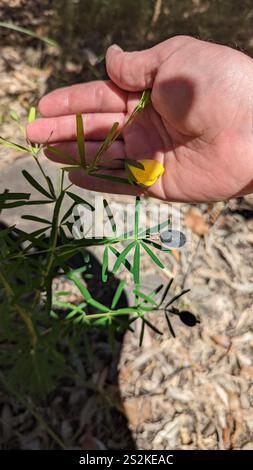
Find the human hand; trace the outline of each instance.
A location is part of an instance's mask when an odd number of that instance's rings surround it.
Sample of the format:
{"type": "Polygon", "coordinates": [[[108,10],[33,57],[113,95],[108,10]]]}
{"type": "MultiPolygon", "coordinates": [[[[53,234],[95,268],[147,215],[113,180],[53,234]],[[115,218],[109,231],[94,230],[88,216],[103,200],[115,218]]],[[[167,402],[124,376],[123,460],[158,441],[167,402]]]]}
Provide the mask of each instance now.
{"type": "MultiPolygon", "coordinates": [[[[127,194],[144,194],[164,200],[194,202],[222,200],[253,192],[253,145],[252,122],[253,82],[253,61],[244,54],[228,47],[202,41],[186,36],[177,36],[147,50],[135,52],[125,52],[113,45],[108,49],[106,59],[107,71],[111,81],[96,81],[55,90],[42,98],[39,104],[39,111],[43,117],[28,125],[27,134],[30,140],[40,143],[50,142],[79,159],[76,142],[75,113],[82,113],[86,138],[87,158],[91,159],[114,122],[119,121],[121,128],[138,102],[141,90],[152,87],[151,102],[122,133],[121,139],[114,142],[102,159],[107,169],[103,173],[124,176],[123,162],[118,159],[156,159],[164,165],[165,171],[152,187],[144,189],[139,187],[106,181],[87,175],[81,170],[70,171],[69,178],[74,184],[96,191],[127,194]]],[[[69,162],[45,150],[46,155],[56,161],[69,162]]]]}

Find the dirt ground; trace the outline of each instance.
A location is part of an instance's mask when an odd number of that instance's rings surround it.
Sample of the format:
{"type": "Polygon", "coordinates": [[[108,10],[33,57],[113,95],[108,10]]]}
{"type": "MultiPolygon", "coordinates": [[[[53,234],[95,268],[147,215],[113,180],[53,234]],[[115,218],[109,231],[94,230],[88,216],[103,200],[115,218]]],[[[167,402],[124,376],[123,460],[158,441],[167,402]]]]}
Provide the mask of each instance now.
{"type": "MultiPolygon", "coordinates": [[[[194,313],[201,322],[193,328],[187,328],[176,316],[172,319],[177,338],[171,337],[163,317],[158,312],[152,322],[165,333],[160,336],[146,329],[142,348],[138,346],[139,331],[129,332],[119,339],[116,353],[110,353],[105,332],[93,333],[94,355],[91,363],[75,358],[80,376],[75,383],[59,385],[53,394],[35,410],[9,395],[4,389],[0,390],[0,447],[30,449],[70,448],[87,449],[119,448],[156,449],[253,449],[253,366],[252,362],[253,340],[253,266],[252,261],[253,239],[253,195],[229,201],[228,206],[216,208],[211,216],[220,215],[213,224],[206,205],[195,206],[181,205],[183,228],[188,230],[192,238],[186,250],[174,251],[172,255],[162,255],[166,265],[166,272],[155,271],[147,259],[143,259],[143,274],[146,287],[157,286],[157,277],[164,282],[174,276],[173,292],[177,292],[183,287],[191,289],[179,306],[194,313]]],[[[13,45],[18,33],[5,34],[0,55],[0,133],[4,138],[16,135],[16,125],[9,119],[8,112],[13,108],[24,116],[29,105],[35,103],[55,82],[58,71],[53,64],[60,61],[59,51],[50,46],[40,45],[32,39],[13,45]]],[[[0,171],[7,173],[26,158],[0,147],[0,171]]],[[[24,8],[17,19],[24,23],[24,12],[28,13],[27,2],[2,0],[0,11],[6,21],[6,8],[24,8]]],[[[98,56],[89,46],[85,52],[88,79],[95,64],[96,73],[101,73],[98,56]]],[[[71,74],[70,81],[81,73],[86,77],[77,61],[66,60],[66,81],[71,74]]],[[[43,34],[48,34],[44,19],[41,24],[31,13],[31,27],[43,34]]],[[[48,1],[48,16],[52,15],[48,1]]],[[[132,296],[126,289],[126,297],[132,296]]]]}

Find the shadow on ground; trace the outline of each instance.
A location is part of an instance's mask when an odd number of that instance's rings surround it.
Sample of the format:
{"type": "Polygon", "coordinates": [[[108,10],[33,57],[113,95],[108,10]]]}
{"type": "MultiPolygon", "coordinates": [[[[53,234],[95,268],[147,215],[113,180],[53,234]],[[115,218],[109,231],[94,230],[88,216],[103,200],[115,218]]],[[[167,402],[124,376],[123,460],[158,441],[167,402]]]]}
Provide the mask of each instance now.
{"type": "MultiPolygon", "coordinates": [[[[43,400],[39,402],[32,394],[29,398],[32,402],[36,403],[37,413],[40,417],[34,430],[30,429],[29,421],[34,420],[35,415],[29,413],[29,408],[24,407],[23,396],[20,402],[9,395],[8,390],[3,388],[0,392],[5,396],[4,401],[13,417],[17,422],[21,415],[26,414],[25,427],[13,426],[12,431],[2,436],[2,447],[11,449],[16,448],[26,449],[51,448],[58,448],[58,444],[53,438],[52,442],[44,428],[43,422],[60,437],[65,447],[91,450],[103,448],[112,449],[134,449],[135,445],[125,417],[118,382],[118,366],[124,334],[118,332],[115,337],[113,350],[108,339],[108,328],[102,326],[95,328],[87,334],[89,345],[85,341],[84,334],[72,350],[71,338],[66,346],[63,341],[59,343],[59,350],[66,361],[71,362],[76,373],[76,379],[67,376],[62,378],[53,391],[43,400]],[[41,434],[47,442],[41,447],[41,434]]],[[[119,281],[111,272],[108,276],[108,281],[105,285],[101,280],[101,263],[89,252],[89,277],[82,275],[87,287],[93,296],[105,305],[110,306],[119,281]]],[[[82,256],[77,254],[68,261],[71,268],[78,268],[83,266],[83,256],[86,254],[82,252],[82,256]]],[[[123,292],[118,304],[119,308],[128,307],[127,296],[123,292]]],[[[4,223],[0,221],[0,232],[7,227],[4,223]]],[[[61,275],[57,274],[55,280],[61,283],[61,275]]],[[[0,308],[4,308],[5,301],[2,297],[0,308]]],[[[40,255],[34,255],[38,257],[37,262],[41,264],[40,255]]],[[[80,299],[76,298],[76,304],[80,303],[80,299]]],[[[71,290],[71,284],[66,287],[71,290]]],[[[66,311],[62,313],[66,316],[66,311]]]]}

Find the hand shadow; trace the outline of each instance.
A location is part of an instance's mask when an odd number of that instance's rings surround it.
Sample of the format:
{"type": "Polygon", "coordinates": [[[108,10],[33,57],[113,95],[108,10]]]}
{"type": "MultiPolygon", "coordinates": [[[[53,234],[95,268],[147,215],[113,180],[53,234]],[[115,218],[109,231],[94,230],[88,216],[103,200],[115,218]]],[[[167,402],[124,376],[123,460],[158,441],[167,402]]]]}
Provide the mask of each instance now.
{"type": "MultiPolygon", "coordinates": [[[[109,344],[107,327],[97,327],[91,335],[91,340],[92,356],[86,358],[85,366],[87,375],[92,381],[94,388],[90,393],[96,404],[96,417],[90,421],[91,430],[93,427],[93,434],[103,442],[107,448],[116,449],[135,449],[135,445],[124,413],[118,381],[118,364],[120,359],[124,333],[118,333],[115,337],[115,344],[113,352],[109,344]],[[103,420],[102,428],[98,423],[101,419],[103,420]]],[[[109,307],[111,306],[114,294],[119,284],[119,280],[110,271],[108,274],[108,279],[106,283],[102,282],[101,277],[102,265],[94,255],[88,251],[90,262],[90,267],[89,272],[92,276],[87,279],[84,274],[82,276],[92,296],[98,301],[109,307]]],[[[83,266],[83,255],[76,254],[70,261],[70,265],[73,269],[83,266]]],[[[118,308],[123,308],[128,306],[128,301],[124,291],[117,305],[118,308]]]]}
{"type": "MultiPolygon", "coordinates": [[[[47,397],[45,402],[40,404],[40,412],[45,415],[48,426],[53,429],[56,433],[60,434],[63,423],[69,422],[73,430],[73,435],[65,439],[66,448],[81,448],[87,450],[102,449],[103,445],[107,449],[136,449],[124,412],[118,382],[118,366],[124,334],[119,332],[115,338],[115,346],[112,352],[108,340],[108,330],[105,326],[95,327],[88,335],[91,352],[84,346],[84,341],[80,345],[80,349],[73,351],[73,363],[81,377],[73,383],[71,379],[64,378],[51,394],[47,397]],[[51,422],[56,414],[58,423],[51,422]]],[[[110,306],[119,281],[113,274],[109,272],[107,284],[101,281],[101,264],[92,253],[89,253],[90,276],[88,279],[83,275],[86,284],[92,295],[104,304],[110,306]]],[[[71,268],[77,268],[83,266],[83,254],[76,254],[68,262],[71,268]]],[[[128,307],[128,302],[126,296],[123,291],[118,307],[128,307]]],[[[4,443],[5,448],[13,448],[13,441],[4,443]]],[[[0,232],[7,227],[4,223],[0,222],[0,232]]],[[[48,447],[57,448],[54,442],[49,442],[48,447]]],[[[16,406],[17,398],[13,397],[12,403],[16,406]]],[[[6,394],[6,402],[9,402],[8,392],[6,394]]],[[[17,241],[16,234],[10,235],[17,241]]],[[[14,445],[15,449],[19,446],[18,441],[14,445]]],[[[56,278],[60,279],[61,275],[56,273],[56,278]]],[[[26,439],[26,430],[22,438],[26,439]]],[[[35,254],[38,258],[38,264],[40,255],[35,254]]],[[[4,297],[0,301],[4,304],[4,297]]],[[[38,422],[35,426],[41,426],[38,422]]]]}

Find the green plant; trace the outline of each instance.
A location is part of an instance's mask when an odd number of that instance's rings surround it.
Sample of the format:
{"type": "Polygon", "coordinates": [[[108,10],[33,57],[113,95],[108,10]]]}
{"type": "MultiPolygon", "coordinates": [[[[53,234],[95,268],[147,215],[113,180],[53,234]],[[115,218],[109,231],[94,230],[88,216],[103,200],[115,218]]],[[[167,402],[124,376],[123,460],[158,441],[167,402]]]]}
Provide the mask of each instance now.
{"type": "MultiPolygon", "coordinates": [[[[161,285],[149,293],[145,293],[141,284],[140,267],[142,253],[146,253],[161,270],[165,267],[157,254],[158,250],[168,251],[158,243],[152,240],[152,234],[158,232],[169,223],[167,219],[158,226],[150,227],[145,231],[140,228],[139,219],[141,199],[136,197],[133,230],[117,237],[116,225],[108,202],[104,199],[104,207],[111,225],[113,237],[71,239],[73,223],[70,219],[74,205],[81,203],[93,208],[89,203],[70,190],[71,185],[65,183],[65,174],[69,167],[62,167],[59,187],[56,187],[42,166],[39,155],[42,147],[27,140],[25,146],[1,138],[0,143],[7,147],[31,154],[43,177],[44,184],[39,183],[26,169],[22,171],[23,177],[38,193],[38,198],[32,200],[30,192],[20,193],[10,192],[7,188],[0,196],[0,211],[4,212],[11,208],[48,204],[52,207],[50,220],[27,213],[21,217],[44,225],[30,234],[16,226],[8,227],[0,231],[0,298],[1,302],[0,331],[1,336],[0,361],[10,387],[39,394],[48,392],[54,388],[58,379],[65,375],[70,376],[76,374],[70,360],[67,364],[61,344],[67,344],[69,349],[78,348],[83,338],[88,338],[90,329],[95,326],[105,325],[108,329],[108,339],[113,349],[115,333],[127,329],[137,320],[142,322],[140,338],[142,344],[145,327],[149,327],[157,333],[162,334],[147,317],[147,313],[159,310],[164,311],[170,331],[174,335],[169,316],[169,306],[187,291],[184,290],[166,304],[166,300],[172,281],[165,287],[161,285]],[[111,272],[115,275],[122,264],[131,274],[134,284],[135,302],[131,306],[123,308],[118,307],[125,285],[125,281],[120,281],[110,306],[103,304],[91,295],[85,281],[89,274],[89,258],[87,247],[101,244],[104,248],[102,267],[102,280],[105,284],[108,280],[108,267],[109,251],[116,258],[111,272]],[[55,277],[64,274],[79,290],[83,300],[77,305],[66,300],[67,292],[53,292],[52,284],[55,277]],[[71,268],[71,260],[77,253],[83,258],[82,266],[76,269],[71,268]],[[62,206],[67,198],[71,203],[69,209],[64,212],[62,206]],[[123,241],[127,244],[121,252],[116,246],[123,241]],[[133,261],[129,261],[129,253],[133,252],[133,261]]],[[[95,177],[109,178],[101,172],[100,163],[104,153],[120,133],[116,122],[90,164],[86,164],[85,151],[85,141],[82,116],[76,115],[77,140],[80,159],[79,164],[69,155],[71,167],[75,166],[95,177]]],[[[135,117],[149,102],[150,91],[145,91],[138,105],[125,125],[129,125],[135,117]]],[[[139,184],[129,173],[122,181],[126,184],[139,184]]],[[[27,118],[30,123],[35,118],[36,111],[32,107],[27,118]]],[[[18,116],[12,112],[11,116],[24,132],[18,116]]],[[[127,164],[143,168],[141,163],[129,160],[127,164]]],[[[48,146],[51,151],[60,152],[53,147],[48,146]]],[[[111,176],[112,181],[119,179],[111,176]]]]}

